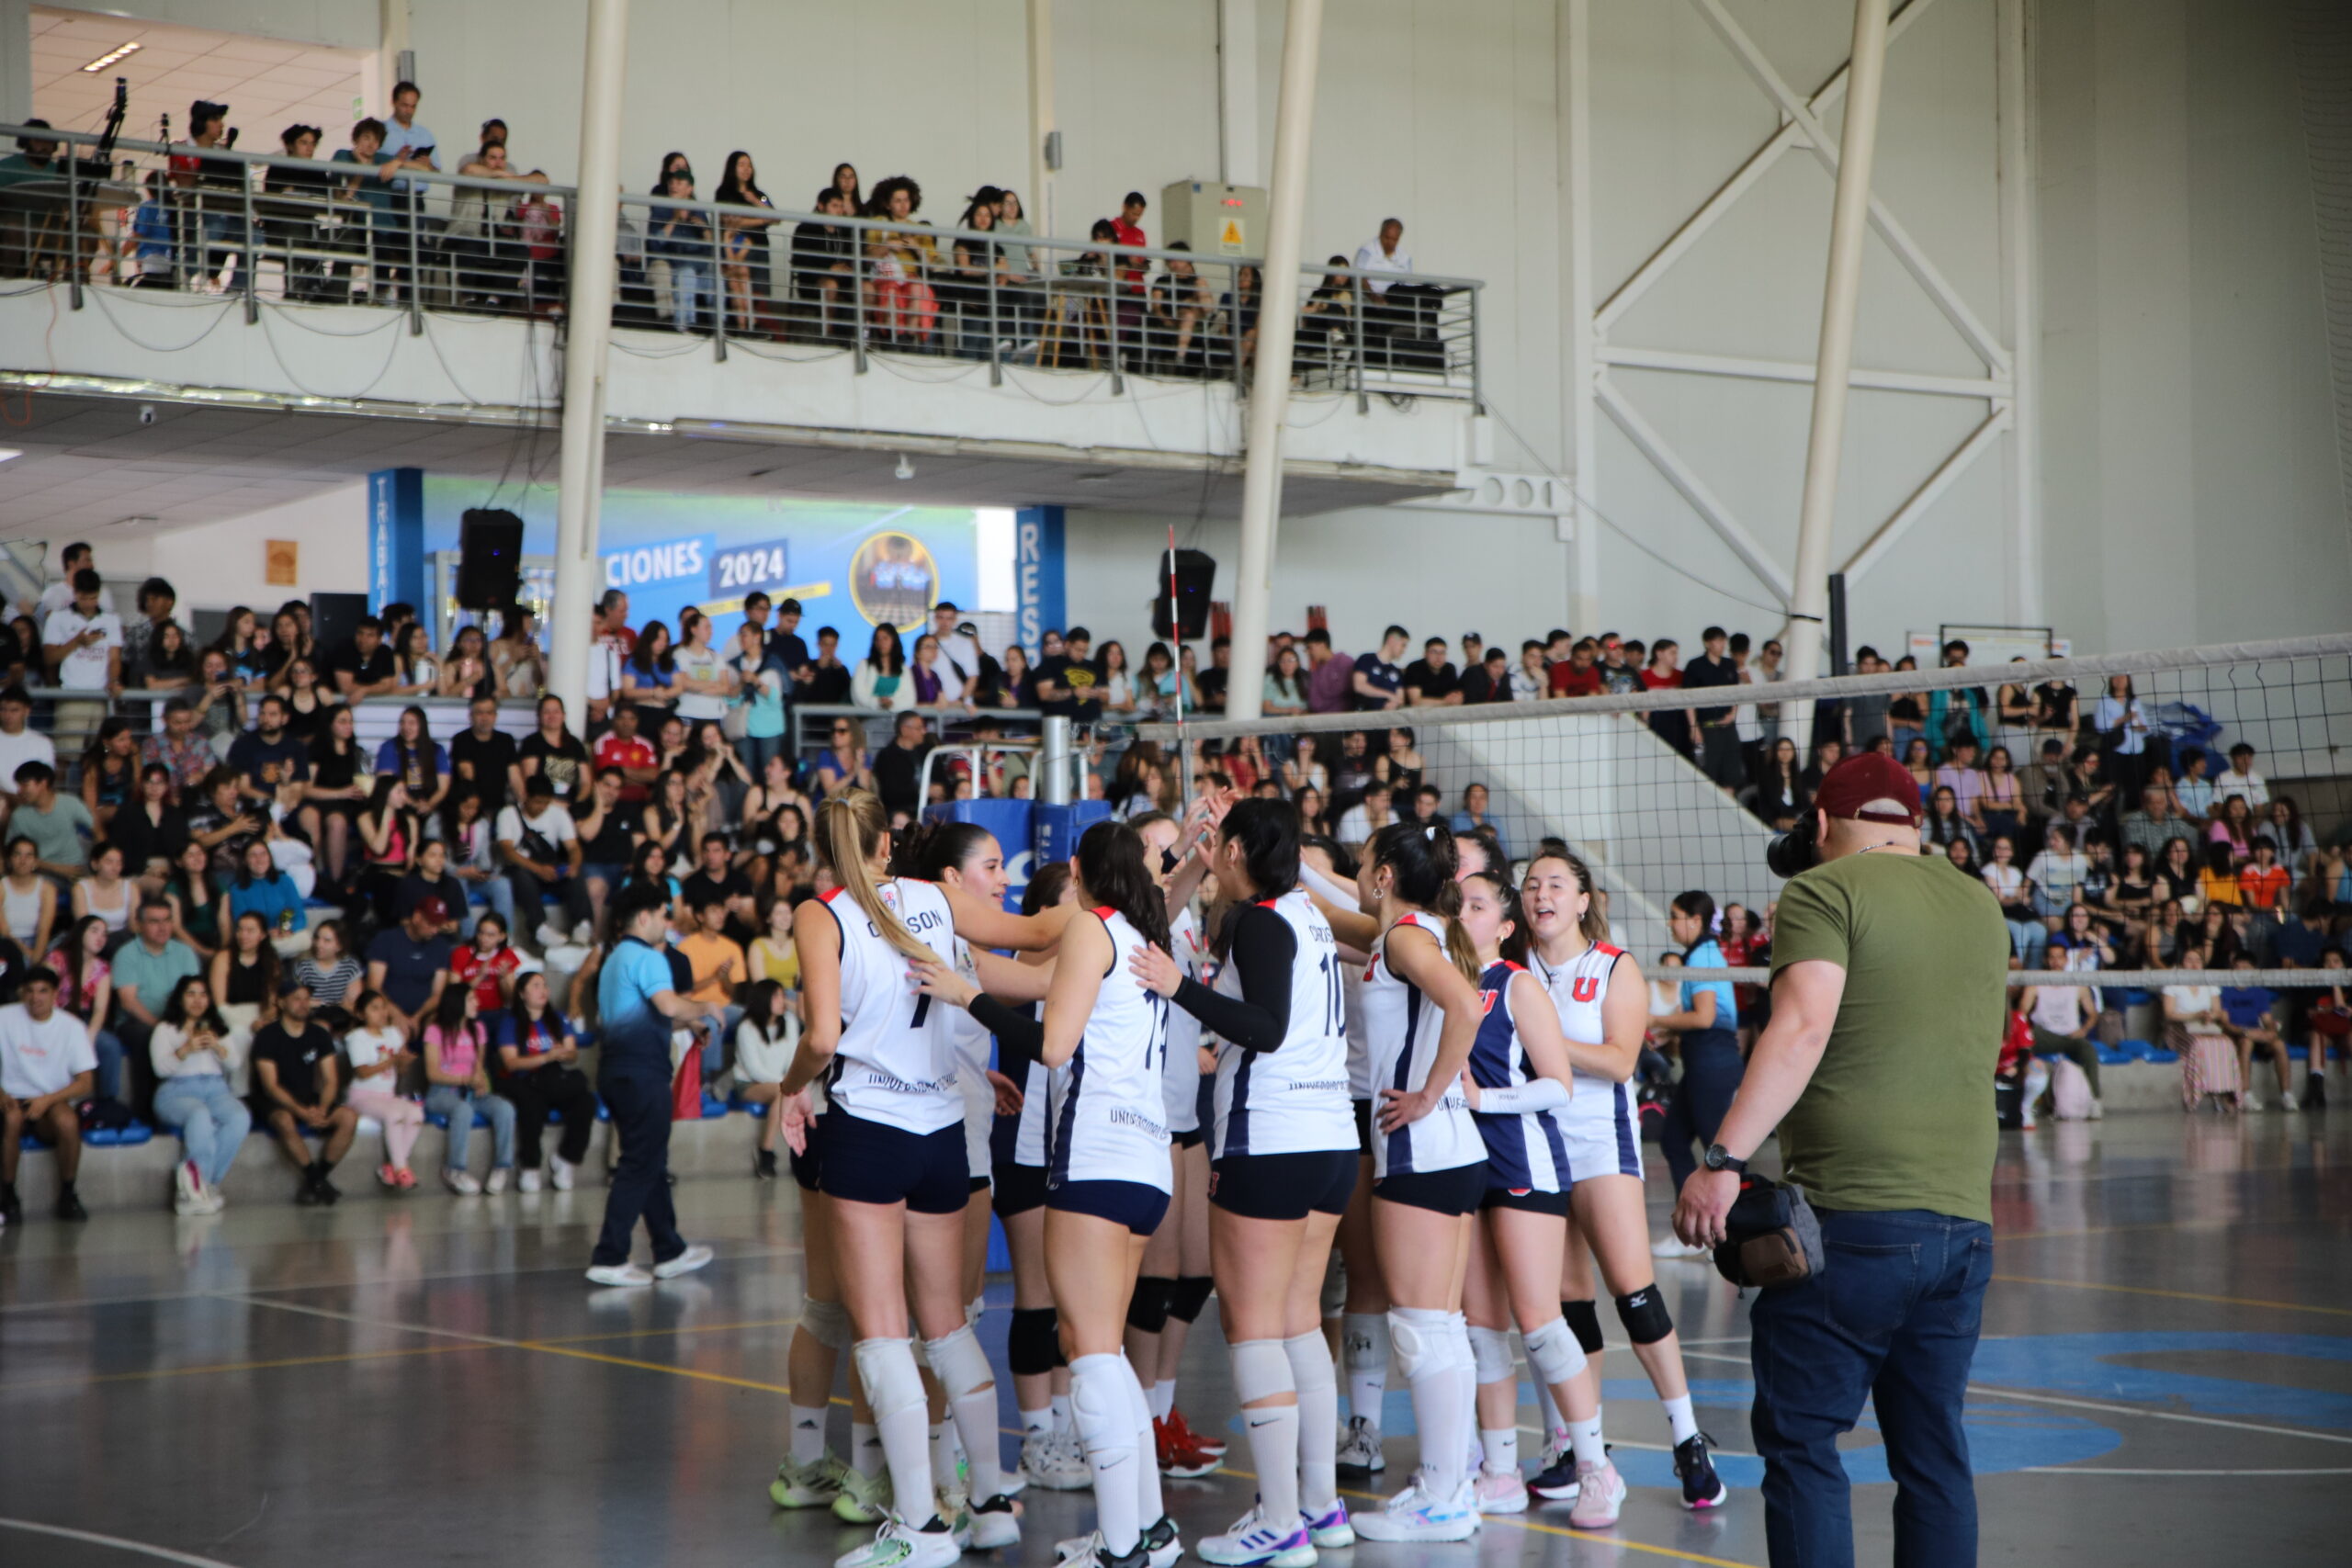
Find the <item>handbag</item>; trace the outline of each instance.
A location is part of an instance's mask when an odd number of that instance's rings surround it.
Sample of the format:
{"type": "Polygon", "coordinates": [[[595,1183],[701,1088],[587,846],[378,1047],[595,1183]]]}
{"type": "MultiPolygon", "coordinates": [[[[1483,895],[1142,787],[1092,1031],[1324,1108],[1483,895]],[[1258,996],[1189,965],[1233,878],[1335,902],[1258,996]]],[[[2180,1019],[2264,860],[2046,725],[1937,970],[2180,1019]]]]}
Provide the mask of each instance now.
{"type": "Polygon", "coordinates": [[[1738,1288],[1773,1289],[1819,1277],[1826,1272],[1826,1258],[1818,1219],[1799,1188],[1752,1176],[1744,1176],[1739,1193],[1726,1216],[1727,1238],[1713,1248],[1713,1261],[1720,1275],[1738,1288]]]}

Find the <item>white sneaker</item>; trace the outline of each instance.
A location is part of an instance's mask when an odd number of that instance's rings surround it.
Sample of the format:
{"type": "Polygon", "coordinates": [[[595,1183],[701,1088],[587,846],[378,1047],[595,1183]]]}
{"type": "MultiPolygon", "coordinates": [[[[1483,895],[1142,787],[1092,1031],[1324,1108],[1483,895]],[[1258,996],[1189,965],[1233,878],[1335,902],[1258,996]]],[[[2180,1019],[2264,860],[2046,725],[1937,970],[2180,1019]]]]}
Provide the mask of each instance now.
{"type": "Polygon", "coordinates": [[[972,1506],[967,1516],[970,1522],[969,1548],[975,1550],[992,1550],[1018,1544],[1021,1539],[1018,1506],[1010,1495],[1001,1495],[972,1506]]]}
{"type": "Polygon", "coordinates": [[[549,1181],[556,1191],[571,1191],[573,1188],[577,1167],[559,1156],[549,1156],[548,1164],[548,1174],[549,1181]]]}
{"type": "Polygon", "coordinates": [[[693,1244],[676,1257],[655,1265],[651,1272],[656,1279],[664,1280],[672,1279],[700,1269],[714,1260],[715,1253],[707,1245],[693,1244]]]}
{"type": "Polygon", "coordinates": [[[204,1187],[198,1168],[193,1160],[184,1160],[175,1168],[175,1212],[184,1216],[202,1213],[202,1199],[204,1187]]]}
{"type": "Polygon", "coordinates": [[[489,1174],[484,1190],[490,1196],[503,1193],[508,1186],[511,1173],[508,1167],[499,1166],[492,1168],[489,1174]]]}
{"type": "Polygon", "coordinates": [[[1353,1522],[1357,1536],[1365,1540],[1403,1542],[1424,1541],[1459,1541],[1467,1540],[1478,1530],[1478,1513],[1462,1506],[1459,1496],[1441,1499],[1425,1493],[1419,1475],[1406,1489],[1391,1497],[1384,1509],[1357,1516],[1353,1522]]]}
{"type": "Polygon", "coordinates": [[[543,952],[547,948],[563,944],[565,941],[565,931],[549,920],[539,927],[537,933],[538,943],[543,952]]]}
{"type": "Polygon", "coordinates": [[[2091,1099],[2087,1120],[2095,1121],[2102,1120],[2104,1113],[2102,1101],[2097,1098],[2091,1099]]]}
{"type": "Polygon", "coordinates": [[[619,1265],[595,1265],[586,1270],[586,1277],[592,1281],[604,1286],[626,1287],[650,1286],[654,1281],[654,1275],[641,1266],[631,1262],[619,1265]]]}
{"type": "Polygon", "coordinates": [[[1568,1519],[1573,1528],[1595,1529],[1612,1528],[1617,1522],[1628,1488],[1612,1463],[1584,1461],[1577,1466],[1580,1494],[1568,1519]]]}
{"type": "Polygon", "coordinates": [[[1513,1515],[1526,1513],[1529,1504],[1529,1495],[1524,1481],[1515,1471],[1499,1472],[1483,1472],[1476,1477],[1474,1496],[1477,1510],[1483,1515],[1513,1515]]]}
{"type": "Polygon", "coordinates": [[[2249,1088],[2243,1091],[2240,1100],[2240,1107],[2243,1111],[2258,1111],[2264,1109],[2264,1104],[2256,1089],[2249,1088]]]}
{"type": "Polygon", "coordinates": [[[1201,1539],[1194,1549],[1201,1561],[1226,1568],[1312,1568],[1318,1559],[1302,1517],[1295,1517],[1279,1527],[1268,1521],[1258,1506],[1254,1506],[1224,1534],[1201,1539]]]}
{"type": "MultiPolygon", "coordinates": [[[[526,1194],[536,1194],[541,1190],[542,1178],[540,1170],[533,1168],[526,1168],[520,1170],[517,1179],[517,1187],[519,1191],[526,1194]]],[[[498,1173],[493,1171],[492,1179],[495,1184],[498,1173]]],[[[493,1184],[492,1191],[496,1190],[493,1184]]]]}
{"type": "Polygon", "coordinates": [[[2297,1098],[2292,1092],[2281,1091],[2280,1107],[2284,1111],[2293,1112],[2300,1110],[2300,1105],[2297,1098]]]}
{"type": "Polygon", "coordinates": [[[594,927],[592,920],[582,919],[576,924],[571,933],[572,942],[577,945],[591,945],[594,940],[594,927]]]}
{"type": "Polygon", "coordinates": [[[1369,1418],[1362,1416],[1351,1416],[1337,1450],[1336,1461],[1338,1468],[1361,1470],[1375,1473],[1385,1469],[1385,1462],[1380,1427],[1369,1418]]]}
{"type": "Polygon", "coordinates": [[[1031,1483],[1050,1491],[1075,1491],[1091,1486],[1091,1472],[1080,1452],[1060,1433],[1040,1432],[1024,1436],[1019,1469],[1031,1483]]]}
{"type": "Polygon", "coordinates": [[[835,1568],[948,1568],[961,1554],[950,1530],[924,1531],[911,1528],[894,1515],[885,1519],[872,1540],[835,1559],[835,1568]]]}
{"type": "Polygon", "coordinates": [[[208,1185],[203,1190],[200,1207],[196,1212],[204,1214],[217,1214],[225,1208],[225,1197],[217,1185],[208,1185]]]}
{"type": "Polygon", "coordinates": [[[840,1493],[842,1476],[848,1472],[845,1463],[829,1451],[815,1462],[803,1466],[788,1457],[779,1464],[775,1480],[770,1484],[769,1495],[775,1506],[790,1509],[828,1506],[840,1493]]]}
{"type": "Polygon", "coordinates": [[[1678,1259],[1711,1257],[1711,1248],[1685,1243],[1669,1234],[1654,1243],[1650,1249],[1652,1257],[1658,1259],[1678,1259]]]}
{"type": "Polygon", "coordinates": [[[469,1196],[481,1194],[482,1190],[481,1182],[469,1172],[462,1170],[444,1169],[444,1183],[454,1194],[469,1196]]]}

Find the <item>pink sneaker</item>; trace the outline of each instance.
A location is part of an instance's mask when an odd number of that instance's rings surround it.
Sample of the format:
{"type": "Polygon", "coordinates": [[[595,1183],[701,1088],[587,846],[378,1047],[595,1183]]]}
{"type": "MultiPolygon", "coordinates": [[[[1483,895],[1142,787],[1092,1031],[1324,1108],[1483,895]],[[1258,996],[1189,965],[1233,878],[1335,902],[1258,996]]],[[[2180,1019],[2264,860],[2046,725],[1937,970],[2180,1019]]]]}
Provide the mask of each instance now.
{"type": "Polygon", "coordinates": [[[378,1168],[375,1174],[379,1185],[389,1189],[397,1189],[399,1185],[398,1173],[394,1167],[388,1163],[378,1168]]]}
{"type": "Polygon", "coordinates": [[[1604,1461],[1597,1465],[1589,1461],[1577,1465],[1578,1496],[1568,1519],[1572,1528],[1604,1530],[1616,1525],[1628,1487],[1611,1463],[1604,1461]]]}
{"type": "Polygon", "coordinates": [[[401,1167],[395,1170],[394,1175],[398,1188],[404,1191],[412,1190],[417,1185],[417,1179],[412,1168],[401,1167]]]}

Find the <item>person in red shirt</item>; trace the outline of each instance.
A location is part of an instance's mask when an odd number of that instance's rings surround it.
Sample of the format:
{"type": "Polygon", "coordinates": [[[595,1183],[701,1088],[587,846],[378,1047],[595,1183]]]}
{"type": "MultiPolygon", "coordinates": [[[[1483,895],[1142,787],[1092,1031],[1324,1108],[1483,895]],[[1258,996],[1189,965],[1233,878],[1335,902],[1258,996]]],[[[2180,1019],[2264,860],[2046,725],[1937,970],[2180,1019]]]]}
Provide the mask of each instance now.
{"type": "Polygon", "coordinates": [[[633,705],[620,705],[613,707],[611,728],[599,739],[593,755],[597,772],[617,771],[624,780],[621,800],[641,806],[647,799],[649,788],[660,772],[660,759],[653,746],[639,733],[638,711],[633,705]]]}
{"type": "Polygon", "coordinates": [[[474,987],[478,1008],[484,1017],[502,1011],[510,1004],[514,976],[521,967],[521,959],[510,942],[508,929],[500,915],[486,911],[479,917],[470,943],[452,952],[449,961],[450,975],[459,984],[474,987]]]}
{"type": "Polygon", "coordinates": [[[1598,664],[1598,644],[1589,637],[1574,643],[1567,660],[1554,663],[1548,666],[1548,690],[1553,696],[1569,697],[1599,694],[1602,689],[1601,676],[1598,664]]]}
{"type": "MultiPolygon", "coordinates": [[[[1148,205],[1140,192],[1130,191],[1125,197],[1120,217],[1110,220],[1114,235],[1114,243],[1142,247],[1149,243],[1140,223],[1148,205]]],[[[1128,291],[1140,295],[1144,292],[1144,281],[1150,264],[1144,259],[1121,257],[1117,270],[1128,291]]]]}
{"type": "Polygon", "coordinates": [[[2263,836],[2253,840],[2254,860],[2238,867],[2236,876],[2241,900],[2247,908],[2267,911],[2277,910],[2292,882],[2291,874],[2277,862],[2277,846],[2271,839],[2263,836]]]}

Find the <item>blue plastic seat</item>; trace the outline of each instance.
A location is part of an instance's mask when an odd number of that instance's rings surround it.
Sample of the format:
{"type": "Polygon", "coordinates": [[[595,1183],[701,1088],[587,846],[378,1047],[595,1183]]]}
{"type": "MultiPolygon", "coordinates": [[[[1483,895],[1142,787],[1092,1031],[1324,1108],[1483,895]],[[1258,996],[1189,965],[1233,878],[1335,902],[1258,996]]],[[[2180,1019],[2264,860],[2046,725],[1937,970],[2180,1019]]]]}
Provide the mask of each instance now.
{"type": "Polygon", "coordinates": [[[719,1100],[705,1089],[701,1102],[701,1117],[706,1120],[724,1117],[730,1109],[728,1103],[719,1100]]]}
{"type": "Polygon", "coordinates": [[[2132,1055],[2117,1046],[2100,1044],[2096,1047],[2097,1060],[2103,1066],[2120,1065],[2133,1060],[2132,1055]]]}
{"type": "Polygon", "coordinates": [[[2178,1053],[2164,1047],[2153,1047],[2145,1059],[2153,1064],[2161,1065],[2177,1065],[2180,1059],[2178,1053]]]}

